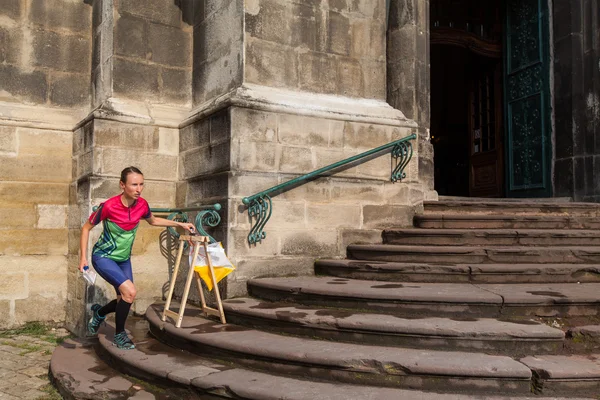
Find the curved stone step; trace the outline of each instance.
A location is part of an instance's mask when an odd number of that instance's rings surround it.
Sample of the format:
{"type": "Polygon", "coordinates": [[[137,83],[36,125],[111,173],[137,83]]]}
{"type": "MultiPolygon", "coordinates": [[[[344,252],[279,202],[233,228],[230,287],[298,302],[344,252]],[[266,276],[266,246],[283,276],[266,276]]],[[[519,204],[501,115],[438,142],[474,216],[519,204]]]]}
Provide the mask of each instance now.
{"type": "Polygon", "coordinates": [[[534,390],[538,393],[545,393],[571,395],[575,390],[579,393],[589,393],[597,396],[600,392],[600,354],[582,355],[562,356],[556,355],[530,356],[522,359],[521,362],[530,367],[534,373],[534,390]]]}
{"type": "Polygon", "coordinates": [[[141,385],[136,381],[127,376],[121,374],[105,363],[94,351],[94,347],[98,344],[98,339],[67,339],[56,348],[52,355],[49,374],[52,381],[64,399],[72,400],[137,399],[193,399],[189,390],[177,388],[159,388],[154,385],[141,385]]]}
{"type": "Polygon", "coordinates": [[[535,216],[495,215],[470,215],[448,214],[426,214],[414,216],[414,227],[421,228],[450,229],[600,229],[600,218],[592,217],[535,216]]]}
{"type": "Polygon", "coordinates": [[[452,200],[428,201],[424,202],[424,209],[425,213],[444,213],[467,214],[499,214],[561,216],[565,215],[583,217],[600,217],[600,205],[595,203],[555,202],[521,201],[489,201],[481,199],[474,201],[462,200],[452,200]]]}
{"type": "Polygon", "coordinates": [[[507,229],[482,230],[464,229],[442,229],[438,230],[428,229],[389,229],[384,231],[382,235],[384,244],[411,245],[429,245],[452,246],[462,245],[469,246],[560,246],[600,246],[600,230],[571,230],[507,229]]]}
{"type": "Polygon", "coordinates": [[[449,392],[469,391],[488,394],[496,392],[520,394],[529,394],[531,382],[531,371],[522,364],[508,357],[473,353],[412,349],[352,344],[283,336],[256,330],[246,329],[230,324],[224,326],[196,315],[197,311],[186,312],[181,328],[175,328],[171,320],[164,324],[160,319],[161,306],[151,305],[146,312],[151,332],[160,339],[178,347],[203,355],[207,354],[263,370],[357,384],[365,384],[449,392]]]}
{"type": "MultiPolygon", "coordinates": [[[[137,349],[132,351],[117,351],[105,337],[107,331],[103,331],[100,342],[105,352],[112,349],[111,362],[120,369],[132,373],[143,368],[145,372],[142,376],[153,376],[149,379],[152,385],[143,385],[147,388],[155,386],[156,382],[167,376],[168,383],[181,385],[181,388],[161,388],[159,395],[153,396],[139,385],[132,386],[127,378],[122,376],[113,370],[95,355],[92,349],[71,344],[67,341],[54,352],[52,372],[55,378],[60,380],[66,389],[62,396],[68,399],[78,398],[105,399],[102,389],[115,386],[121,391],[113,393],[115,398],[128,398],[126,392],[133,393],[130,399],[207,399],[211,398],[243,400],[285,399],[292,400],[489,400],[509,400],[504,396],[473,396],[462,394],[446,394],[372,386],[351,385],[339,383],[318,382],[277,375],[273,375],[241,368],[229,368],[222,366],[218,368],[206,367],[202,364],[195,368],[188,365],[186,352],[169,349],[169,362],[165,363],[163,353],[156,351],[163,346],[154,339],[146,339],[146,345],[139,345],[137,349]],[[91,397],[81,396],[80,386],[84,387],[91,397]],[[193,396],[197,391],[201,397],[193,396]],[[125,393],[119,395],[125,387],[125,393]],[[110,378],[114,375],[118,380],[110,378]]],[[[556,398],[537,397],[518,397],[518,400],[567,400],[556,398]]],[[[214,362],[204,360],[207,364],[217,366],[214,362]]],[[[580,398],[571,400],[593,400],[580,398]]],[[[201,359],[195,355],[200,364],[201,359]]]]}
{"type": "Polygon", "coordinates": [[[600,314],[600,285],[593,283],[576,284],[568,283],[546,284],[480,284],[458,283],[406,283],[356,280],[328,277],[298,277],[294,278],[266,278],[250,280],[248,284],[249,295],[271,301],[291,301],[302,304],[363,310],[371,312],[381,312],[404,316],[424,315],[429,316],[486,317],[495,318],[502,316],[557,316],[596,315],[600,314]]]}
{"type": "Polygon", "coordinates": [[[271,303],[252,298],[239,298],[224,301],[224,308],[227,314],[228,321],[265,330],[275,329],[291,334],[326,339],[391,346],[469,351],[481,351],[508,354],[545,354],[561,348],[566,334],[562,331],[531,320],[512,322],[493,319],[474,319],[462,320],[442,318],[431,318],[409,319],[382,314],[359,313],[348,310],[342,310],[296,306],[285,303],[271,303]]]}
{"type": "Polygon", "coordinates": [[[347,250],[348,257],[360,260],[398,262],[443,263],[461,264],[466,263],[556,263],[574,263],[579,264],[600,263],[600,247],[518,247],[514,246],[496,247],[450,246],[410,246],[379,244],[371,245],[348,245],[347,250]]]}
{"type": "Polygon", "coordinates": [[[481,283],[550,283],[554,282],[569,283],[600,282],[600,264],[488,264],[408,263],[377,261],[324,259],[315,261],[315,274],[324,275],[353,279],[412,282],[435,282],[458,283],[464,282],[481,283]]]}

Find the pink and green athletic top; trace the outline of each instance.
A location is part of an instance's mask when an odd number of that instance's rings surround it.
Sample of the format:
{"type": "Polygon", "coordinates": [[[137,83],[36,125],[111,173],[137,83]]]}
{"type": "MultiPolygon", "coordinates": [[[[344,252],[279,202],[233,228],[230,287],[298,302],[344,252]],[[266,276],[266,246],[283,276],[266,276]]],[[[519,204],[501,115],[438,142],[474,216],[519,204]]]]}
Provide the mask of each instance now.
{"type": "Polygon", "coordinates": [[[141,197],[134,202],[130,207],[123,205],[120,194],[109,199],[100,205],[96,211],[90,216],[89,221],[91,224],[96,225],[103,221],[103,232],[94,247],[92,253],[94,255],[111,259],[118,262],[124,261],[130,258],[133,244],[139,223],[141,219],[146,219],[152,216],[148,203],[141,197]]]}

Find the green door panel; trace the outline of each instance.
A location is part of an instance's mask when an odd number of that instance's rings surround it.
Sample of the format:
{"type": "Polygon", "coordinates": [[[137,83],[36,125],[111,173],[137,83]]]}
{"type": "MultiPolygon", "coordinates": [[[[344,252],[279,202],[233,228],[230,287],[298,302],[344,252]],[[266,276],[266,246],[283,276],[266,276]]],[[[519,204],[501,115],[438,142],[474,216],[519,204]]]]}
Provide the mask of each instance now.
{"type": "Polygon", "coordinates": [[[551,114],[549,82],[550,61],[549,50],[549,24],[547,0],[507,0],[505,40],[505,78],[504,82],[506,127],[506,189],[508,197],[552,197],[551,168],[552,155],[551,126],[551,114]]]}

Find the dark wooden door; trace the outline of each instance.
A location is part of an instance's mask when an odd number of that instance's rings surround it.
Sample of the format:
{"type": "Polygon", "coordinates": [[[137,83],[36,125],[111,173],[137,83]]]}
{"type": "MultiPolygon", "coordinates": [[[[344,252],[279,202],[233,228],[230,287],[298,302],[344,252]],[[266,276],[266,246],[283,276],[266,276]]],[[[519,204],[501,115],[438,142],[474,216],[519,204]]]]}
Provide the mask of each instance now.
{"type": "Polygon", "coordinates": [[[470,170],[469,174],[470,186],[469,191],[472,197],[501,197],[503,193],[502,118],[501,75],[502,71],[501,62],[496,60],[489,60],[480,65],[472,74],[470,86],[469,103],[470,163],[470,170]]]}
{"type": "Polygon", "coordinates": [[[506,132],[507,196],[512,197],[552,197],[551,172],[552,153],[550,109],[549,72],[549,40],[548,5],[546,0],[508,0],[506,18],[505,65],[506,132]]]}

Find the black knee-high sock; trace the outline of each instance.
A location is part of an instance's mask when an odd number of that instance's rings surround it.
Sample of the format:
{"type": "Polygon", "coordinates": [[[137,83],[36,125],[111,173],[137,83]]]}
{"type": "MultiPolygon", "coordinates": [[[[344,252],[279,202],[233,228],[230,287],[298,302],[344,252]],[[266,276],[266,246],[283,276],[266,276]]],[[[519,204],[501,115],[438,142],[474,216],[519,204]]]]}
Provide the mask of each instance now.
{"type": "Polygon", "coordinates": [[[117,302],[116,298],[98,310],[98,313],[100,317],[104,317],[108,314],[116,311],[117,302]]]}
{"type": "Polygon", "coordinates": [[[116,307],[116,317],[115,315],[116,328],[115,333],[117,334],[125,330],[125,323],[129,313],[130,308],[132,303],[129,303],[122,299],[118,303],[116,307]]]}

